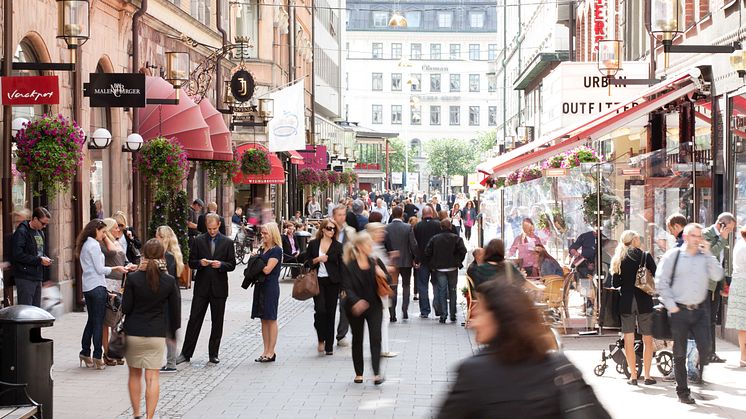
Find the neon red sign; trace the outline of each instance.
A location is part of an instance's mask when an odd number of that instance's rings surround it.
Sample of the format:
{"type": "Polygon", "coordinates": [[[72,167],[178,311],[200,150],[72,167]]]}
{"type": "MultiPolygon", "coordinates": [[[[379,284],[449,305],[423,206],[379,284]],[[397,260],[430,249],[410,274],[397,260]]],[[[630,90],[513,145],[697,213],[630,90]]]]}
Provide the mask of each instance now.
{"type": "Polygon", "coordinates": [[[594,0],[593,21],[593,38],[594,52],[598,52],[598,43],[599,41],[607,38],[606,21],[606,7],[605,0],[594,0]]]}

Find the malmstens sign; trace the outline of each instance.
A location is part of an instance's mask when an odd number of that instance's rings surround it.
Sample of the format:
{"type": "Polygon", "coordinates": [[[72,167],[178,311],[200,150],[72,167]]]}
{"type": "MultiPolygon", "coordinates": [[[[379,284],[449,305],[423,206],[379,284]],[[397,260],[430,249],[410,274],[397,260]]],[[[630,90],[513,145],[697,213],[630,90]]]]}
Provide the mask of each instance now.
{"type": "Polygon", "coordinates": [[[60,99],[59,94],[59,85],[58,76],[10,76],[1,78],[2,104],[11,106],[18,105],[45,105],[59,104],[60,99]]]}

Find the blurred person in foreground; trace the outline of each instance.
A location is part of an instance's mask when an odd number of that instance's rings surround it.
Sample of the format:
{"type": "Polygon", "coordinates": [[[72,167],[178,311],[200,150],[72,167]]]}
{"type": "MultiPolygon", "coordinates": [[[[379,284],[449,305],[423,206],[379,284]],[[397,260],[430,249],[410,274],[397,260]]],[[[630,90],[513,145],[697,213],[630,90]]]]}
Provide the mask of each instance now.
{"type": "Polygon", "coordinates": [[[583,379],[579,370],[561,353],[550,353],[551,342],[545,338],[548,332],[541,315],[527,295],[519,288],[491,281],[477,287],[477,299],[472,312],[469,325],[475,332],[475,340],[485,348],[459,366],[457,379],[441,407],[437,417],[441,419],[512,418],[559,418],[569,414],[584,418],[604,419],[611,417],[600,404],[591,388],[583,379]]]}

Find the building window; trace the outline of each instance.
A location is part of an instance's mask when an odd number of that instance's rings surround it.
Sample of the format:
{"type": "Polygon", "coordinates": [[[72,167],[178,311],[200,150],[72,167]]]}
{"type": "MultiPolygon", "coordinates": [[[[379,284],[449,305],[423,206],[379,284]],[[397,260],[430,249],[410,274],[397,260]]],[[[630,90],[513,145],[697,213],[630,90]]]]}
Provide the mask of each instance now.
{"type": "Polygon", "coordinates": [[[479,92],[480,90],[480,75],[478,74],[470,74],[469,77],[469,92],[479,92]]]}
{"type": "Polygon", "coordinates": [[[450,92],[460,92],[461,89],[460,84],[460,74],[450,74],[450,92]]]}
{"type": "Polygon", "coordinates": [[[437,19],[438,27],[441,28],[451,28],[452,26],[452,22],[453,16],[452,12],[451,12],[442,11],[437,13],[437,19]]]}
{"type": "Polygon", "coordinates": [[[402,56],[402,44],[400,43],[392,43],[391,46],[391,58],[394,59],[400,59],[402,56]]]}
{"type": "Polygon", "coordinates": [[[392,73],[391,78],[391,90],[394,91],[401,91],[402,89],[402,74],[400,73],[392,73]]]}
{"type": "Polygon", "coordinates": [[[382,59],[383,57],[383,43],[373,43],[372,46],[372,58],[375,59],[382,59]]]}
{"type": "Polygon", "coordinates": [[[198,20],[202,23],[208,26],[210,25],[210,18],[211,14],[210,9],[210,4],[213,2],[206,0],[191,0],[191,11],[190,15],[198,20]]]}
{"type": "Polygon", "coordinates": [[[421,74],[417,73],[412,73],[408,82],[411,86],[411,91],[417,91],[415,92],[421,91],[421,78],[422,78],[421,74]]]}
{"type": "Polygon", "coordinates": [[[497,82],[496,77],[488,77],[488,92],[492,93],[497,91],[497,82]]]}
{"type": "Polygon", "coordinates": [[[483,28],[484,26],[484,20],[485,16],[484,12],[470,12],[469,15],[470,27],[473,28],[483,28]]]}
{"type": "Polygon", "coordinates": [[[388,26],[389,16],[388,12],[382,11],[374,11],[372,14],[373,23],[373,27],[380,28],[388,26]]]}
{"type": "Polygon", "coordinates": [[[460,53],[461,55],[460,49],[461,45],[459,44],[450,44],[450,59],[453,60],[458,60],[461,58],[460,53]]]}
{"type": "Polygon", "coordinates": [[[433,60],[440,60],[441,58],[441,45],[439,44],[430,44],[430,59],[433,60]]]}
{"type": "Polygon", "coordinates": [[[372,105],[372,124],[381,124],[383,123],[382,118],[382,105],[372,105]]]}
{"type": "Polygon", "coordinates": [[[383,89],[383,74],[381,73],[372,73],[372,90],[375,91],[382,91],[383,89]]]}
{"type": "Polygon", "coordinates": [[[473,61],[480,60],[480,45],[478,44],[470,44],[469,47],[469,59],[473,61]]]}
{"type": "Polygon", "coordinates": [[[441,90],[441,74],[431,74],[430,77],[430,91],[433,92],[440,92],[441,90]]]}
{"type": "Polygon", "coordinates": [[[411,59],[420,60],[422,57],[422,45],[419,43],[412,43],[411,46],[411,59]]]}
{"type": "Polygon", "coordinates": [[[404,14],[407,24],[407,28],[419,28],[421,25],[421,20],[422,12],[418,11],[409,11],[404,14]]]}
{"type": "Polygon", "coordinates": [[[488,125],[491,126],[496,126],[497,124],[497,107],[495,106],[489,106],[488,109],[488,125]]]}
{"type": "Polygon", "coordinates": [[[492,61],[497,59],[497,44],[488,44],[488,60],[492,61]]]}
{"type": "Polygon", "coordinates": [[[421,108],[420,104],[415,106],[411,106],[411,125],[421,125],[421,108]]]}
{"type": "Polygon", "coordinates": [[[391,105],[391,124],[401,124],[402,122],[402,106],[400,105],[391,105]]]}
{"type": "Polygon", "coordinates": [[[430,106],[430,125],[440,125],[441,123],[441,110],[440,106],[436,106],[432,105],[434,106],[430,106]]]}
{"type": "Polygon", "coordinates": [[[480,107],[478,106],[469,106],[469,125],[472,126],[478,126],[479,124],[480,112],[480,107]]]}
{"type": "Polygon", "coordinates": [[[460,106],[450,106],[449,109],[449,121],[450,125],[460,125],[460,106]]]}

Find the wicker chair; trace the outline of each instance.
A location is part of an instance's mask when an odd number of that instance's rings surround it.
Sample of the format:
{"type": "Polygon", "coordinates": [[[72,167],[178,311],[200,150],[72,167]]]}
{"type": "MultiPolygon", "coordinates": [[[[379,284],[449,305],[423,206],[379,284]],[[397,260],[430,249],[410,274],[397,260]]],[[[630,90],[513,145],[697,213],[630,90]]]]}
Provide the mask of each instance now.
{"type": "Polygon", "coordinates": [[[564,290],[565,292],[565,278],[558,275],[548,275],[541,278],[545,285],[544,296],[545,300],[549,309],[556,310],[561,320],[563,329],[566,327],[566,315],[567,311],[565,305],[564,290]]]}

